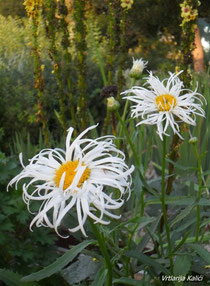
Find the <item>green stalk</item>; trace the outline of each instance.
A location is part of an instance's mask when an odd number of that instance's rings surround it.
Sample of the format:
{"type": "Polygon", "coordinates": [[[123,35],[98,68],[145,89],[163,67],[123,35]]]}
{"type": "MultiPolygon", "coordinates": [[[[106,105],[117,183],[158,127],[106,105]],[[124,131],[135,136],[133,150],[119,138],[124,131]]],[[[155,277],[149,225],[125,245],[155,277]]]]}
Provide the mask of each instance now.
{"type": "Polygon", "coordinates": [[[115,21],[114,12],[115,10],[113,6],[114,6],[113,0],[109,0],[108,3],[109,10],[108,17],[108,24],[107,33],[109,41],[109,47],[108,66],[108,84],[110,85],[112,84],[113,74],[113,64],[114,60],[113,58],[115,47],[115,21]]]}
{"type": "Polygon", "coordinates": [[[44,81],[41,62],[41,57],[39,51],[38,34],[38,30],[39,20],[37,19],[38,15],[37,16],[32,22],[33,34],[33,40],[34,48],[33,46],[34,54],[34,65],[35,83],[35,87],[37,90],[37,97],[38,101],[37,104],[38,108],[37,117],[37,121],[40,121],[42,125],[42,129],[44,137],[45,146],[50,146],[50,135],[48,127],[48,122],[46,113],[45,109],[44,98],[44,81]]]}
{"type": "MultiPolygon", "coordinates": [[[[115,112],[117,117],[121,124],[124,130],[124,132],[126,136],[128,142],[131,148],[133,153],[136,166],[138,173],[144,187],[149,188],[150,188],[146,182],[140,170],[140,164],[137,152],[127,129],[124,122],[120,116],[119,112],[116,110],[115,112]]],[[[143,216],[145,204],[144,201],[144,188],[142,188],[141,199],[141,213],[143,216]]]]}
{"type": "MultiPolygon", "coordinates": [[[[122,121],[125,122],[125,118],[126,116],[129,103],[129,101],[127,98],[126,101],[124,108],[122,117],[122,121]]],[[[120,130],[119,134],[119,138],[118,145],[121,139],[123,130],[123,128],[122,124],[120,130]]],[[[134,77],[133,79],[132,77],[131,86],[132,87],[134,85],[135,81],[134,77]]]]}
{"type": "Polygon", "coordinates": [[[161,194],[161,199],[163,215],[164,222],[166,233],[167,240],[168,244],[169,258],[170,262],[171,274],[173,274],[173,256],[171,239],[170,234],[170,229],[168,223],[167,215],[167,211],[165,201],[165,176],[166,158],[166,137],[167,136],[163,135],[163,143],[162,162],[162,175],[161,194]]]}
{"type": "MultiPolygon", "coordinates": [[[[125,250],[125,251],[129,251],[130,249],[131,244],[132,240],[133,237],[135,232],[139,225],[139,223],[136,223],[133,229],[129,233],[128,239],[127,246],[125,250]]],[[[129,270],[131,270],[129,266],[130,262],[130,257],[126,257],[126,276],[129,277],[130,273],[128,272],[132,272],[129,270]]]]}
{"type": "Polygon", "coordinates": [[[77,58],[76,56],[77,64],[77,89],[78,95],[77,110],[79,121],[80,121],[81,129],[84,130],[88,124],[89,118],[88,119],[87,104],[87,83],[86,78],[87,76],[86,71],[87,73],[86,58],[87,53],[86,32],[86,20],[85,7],[86,1],[80,0],[76,0],[78,1],[73,1],[74,9],[74,15],[73,13],[75,24],[75,43],[77,51],[77,58]]]}
{"type": "Polygon", "coordinates": [[[196,201],[197,203],[196,209],[197,215],[196,232],[196,236],[195,240],[197,243],[199,239],[200,223],[200,209],[199,202],[201,197],[202,189],[202,170],[201,159],[198,152],[197,147],[194,143],[193,146],[194,150],[198,163],[198,176],[199,184],[199,188],[196,201]]]}
{"type": "MultiPolygon", "coordinates": [[[[127,57],[127,44],[126,46],[127,39],[126,35],[127,21],[127,16],[128,14],[126,9],[122,9],[122,7],[120,7],[121,11],[119,29],[120,41],[119,50],[121,51],[119,56],[118,65],[118,73],[117,80],[118,90],[122,90],[122,88],[124,84],[123,70],[125,69],[125,64],[127,57]]],[[[117,99],[118,100],[120,101],[120,94],[118,94],[117,99]]]]}
{"type": "Polygon", "coordinates": [[[112,286],[112,266],[109,255],[106,248],[105,241],[103,233],[99,231],[97,226],[91,219],[89,220],[94,233],[97,240],[98,241],[101,252],[105,260],[105,262],[108,272],[108,279],[106,281],[106,285],[108,286],[112,286]]]}

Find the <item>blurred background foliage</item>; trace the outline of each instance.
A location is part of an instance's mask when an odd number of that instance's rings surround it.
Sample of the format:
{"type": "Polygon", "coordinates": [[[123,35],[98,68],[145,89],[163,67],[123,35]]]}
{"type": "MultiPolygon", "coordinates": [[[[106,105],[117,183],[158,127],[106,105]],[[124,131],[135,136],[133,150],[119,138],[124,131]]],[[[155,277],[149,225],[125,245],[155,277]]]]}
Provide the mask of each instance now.
{"type": "MultiPolygon", "coordinates": [[[[8,153],[16,131],[27,134],[26,130],[30,132],[33,142],[38,141],[40,122],[36,122],[38,109],[37,105],[36,92],[34,88],[33,49],[32,27],[30,22],[26,17],[23,1],[15,1],[9,0],[0,2],[0,83],[1,87],[0,94],[0,109],[1,115],[0,122],[1,130],[0,142],[1,150],[8,153]]],[[[180,42],[180,12],[179,1],[139,0],[134,2],[133,8],[129,10],[126,22],[126,50],[128,54],[124,63],[125,70],[131,66],[132,57],[142,57],[149,62],[148,69],[162,72],[173,71],[180,56],[179,46],[180,42]]],[[[87,84],[88,104],[92,116],[95,122],[101,122],[101,114],[105,114],[105,108],[104,99],[99,96],[103,86],[103,82],[99,70],[98,58],[93,37],[104,63],[108,62],[109,53],[109,35],[107,35],[107,19],[109,11],[106,1],[91,1],[86,10],[87,25],[87,84]]],[[[55,139],[60,136],[60,127],[54,112],[58,107],[58,100],[55,95],[58,91],[52,66],[48,51],[49,47],[49,39],[45,37],[44,25],[42,21],[39,26],[39,46],[43,66],[44,82],[45,86],[44,103],[47,113],[49,129],[53,131],[55,139]]],[[[77,63],[75,58],[77,53],[74,41],[74,22],[70,14],[68,21],[68,26],[71,42],[70,50],[72,58],[71,73],[74,99],[77,92],[75,88],[77,63]]],[[[207,0],[203,0],[199,9],[199,17],[209,20],[210,10],[207,0]]],[[[119,38],[120,34],[117,29],[115,33],[114,60],[114,67],[117,68],[116,64],[119,56],[119,38]]],[[[116,22],[120,22],[120,12],[116,11],[116,22]]],[[[57,43],[58,53],[63,53],[62,47],[57,43]]],[[[113,84],[116,80],[117,73],[113,74],[113,84]]]]}

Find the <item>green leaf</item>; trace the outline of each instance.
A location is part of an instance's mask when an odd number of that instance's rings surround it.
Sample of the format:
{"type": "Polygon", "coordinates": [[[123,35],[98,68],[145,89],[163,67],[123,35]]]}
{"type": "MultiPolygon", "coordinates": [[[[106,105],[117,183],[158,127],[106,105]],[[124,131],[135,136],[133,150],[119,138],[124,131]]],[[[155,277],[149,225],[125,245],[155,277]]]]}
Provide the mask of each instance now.
{"type": "Polygon", "coordinates": [[[194,170],[194,167],[187,167],[186,165],[186,167],[177,163],[172,160],[171,160],[168,158],[166,158],[166,161],[172,164],[178,169],[185,171],[192,170],[194,170]]]}
{"type": "Polygon", "coordinates": [[[159,270],[164,273],[168,275],[170,274],[170,272],[158,262],[154,259],[144,254],[140,253],[139,253],[136,251],[129,251],[125,252],[125,255],[129,257],[135,258],[141,262],[142,263],[146,265],[149,265],[153,267],[159,271],[159,270]]]}
{"type": "Polygon", "coordinates": [[[80,282],[88,278],[91,280],[93,280],[95,276],[101,265],[101,263],[97,260],[93,260],[93,257],[88,255],[82,254],[80,254],[75,262],[70,264],[70,266],[69,266],[61,271],[60,270],[60,275],[67,281],[69,285],[72,285],[80,282]]]}
{"type": "MultiPolygon", "coordinates": [[[[166,200],[166,204],[179,205],[192,205],[195,201],[195,197],[183,196],[173,196],[169,197],[166,197],[165,202],[166,200]]],[[[146,205],[161,204],[161,200],[160,198],[158,199],[148,198],[145,203],[146,205]]],[[[210,205],[210,203],[208,199],[206,199],[202,198],[199,202],[199,205],[210,205]]]]}
{"type": "Polygon", "coordinates": [[[196,251],[196,253],[208,263],[209,266],[210,264],[210,253],[202,246],[198,244],[188,244],[192,249],[196,251]]]}
{"type": "Polygon", "coordinates": [[[174,264],[174,275],[177,276],[181,275],[183,276],[187,275],[190,270],[191,266],[191,258],[187,255],[179,255],[181,256],[177,256],[174,264]]]}
{"type": "Polygon", "coordinates": [[[22,278],[21,280],[24,281],[38,281],[42,279],[50,276],[59,271],[69,263],[86,247],[91,244],[95,243],[97,241],[91,240],[87,240],[89,241],[84,241],[81,243],[73,247],[69,250],[62,256],[58,258],[55,262],[39,271],[31,274],[22,278]]]}
{"type": "MultiPolygon", "coordinates": [[[[191,266],[191,258],[187,255],[179,255],[181,256],[177,256],[174,265],[174,276],[185,276],[189,273],[191,266]]],[[[183,285],[183,281],[176,281],[175,284],[177,286],[181,286],[183,285]]]]}
{"type": "Polygon", "coordinates": [[[124,277],[123,277],[119,279],[116,279],[112,282],[115,284],[123,284],[128,285],[132,286],[130,285],[139,286],[144,285],[146,284],[142,281],[138,281],[130,278],[124,277]]]}
{"type": "Polygon", "coordinates": [[[194,204],[192,205],[191,205],[187,207],[182,211],[181,212],[181,213],[176,216],[170,224],[170,227],[174,226],[174,225],[183,219],[190,214],[193,208],[194,208],[194,204]]]}
{"type": "Polygon", "coordinates": [[[140,228],[142,228],[146,226],[148,224],[154,221],[156,219],[153,217],[147,217],[137,216],[139,217],[135,217],[128,220],[120,224],[119,224],[111,230],[110,229],[110,233],[111,233],[124,226],[130,223],[139,223],[139,225],[142,224],[140,228]]]}
{"type": "MultiPolygon", "coordinates": [[[[208,233],[207,235],[199,236],[199,240],[203,239],[201,240],[204,242],[209,243],[210,239],[210,235],[208,233]]],[[[192,243],[194,243],[195,239],[195,236],[191,237],[188,237],[185,241],[187,245],[188,243],[188,245],[192,243]]],[[[178,245],[183,239],[184,238],[177,240],[176,239],[175,244],[178,245]]],[[[163,248],[169,247],[168,246],[168,245],[166,242],[164,245],[163,243],[163,248]]]]}
{"type": "Polygon", "coordinates": [[[200,228],[201,228],[207,224],[209,224],[210,222],[210,218],[205,220],[204,220],[202,224],[201,222],[200,228]]]}
{"type": "Polygon", "coordinates": [[[55,110],[54,111],[54,112],[58,121],[61,125],[63,128],[64,126],[63,121],[60,114],[55,110]]]}
{"type": "Polygon", "coordinates": [[[196,217],[192,217],[194,218],[189,219],[185,222],[184,222],[178,227],[174,230],[176,233],[181,232],[193,224],[195,224],[197,218],[196,217]]]}
{"type": "Polygon", "coordinates": [[[103,268],[99,271],[98,271],[96,276],[94,280],[91,284],[90,286],[103,286],[107,275],[108,269],[104,268],[103,268]]]}
{"type": "MultiPolygon", "coordinates": [[[[146,234],[138,245],[136,249],[137,252],[139,253],[143,252],[143,250],[148,242],[150,238],[150,237],[149,233],[146,233],[146,234]]],[[[158,226],[160,219],[162,216],[162,215],[161,213],[153,223],[150,228],[150,232],[153,233],[155,232],[158,226]]]]}
{"type": "Polygon", "coordinates": [[[27,283],[21,282],[21,278],[22,276],[17,273],[15,273],[11,271],[3,269],[0,269],[0,281],[2,281],[8,286],[38,286],[38,284],[34,282],[27,283]]]}
{"type": "Polygon", "coordinates": [[[184,236],[174,249],[174,253],[182,246],[187,239],[189,235],[191,232],[192,231],[188,231],[187,234],[186,232],[184,236]]]}

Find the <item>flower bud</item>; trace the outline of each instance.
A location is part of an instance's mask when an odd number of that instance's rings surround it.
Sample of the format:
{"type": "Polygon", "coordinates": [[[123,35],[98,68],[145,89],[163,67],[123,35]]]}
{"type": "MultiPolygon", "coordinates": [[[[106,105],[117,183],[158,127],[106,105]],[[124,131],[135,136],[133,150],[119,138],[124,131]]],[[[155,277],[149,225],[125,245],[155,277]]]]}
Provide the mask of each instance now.
{"type": "Polygon", "coordinates": [[[110,97],[108,98],[107,99],[107,108],[109,111],[113,111],[117,110],[120,106],[119,102],[117,100],[116,101],[114,97],[110,97]]]}
{"type": "Polygon", "coordinates": [[[192,144],[196,144],[198,142],[198,138],[196,137],[192,137],[189,139],[189,143],[192,144]]]}

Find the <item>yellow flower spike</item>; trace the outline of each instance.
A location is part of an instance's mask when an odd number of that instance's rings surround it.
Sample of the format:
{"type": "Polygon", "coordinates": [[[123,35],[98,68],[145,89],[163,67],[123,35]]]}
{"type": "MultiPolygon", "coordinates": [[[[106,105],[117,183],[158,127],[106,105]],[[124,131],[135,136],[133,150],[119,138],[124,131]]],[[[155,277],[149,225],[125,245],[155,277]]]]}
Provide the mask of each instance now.
{"type": "Polygon", "coordinates": [[[23,4],[25,7],[27,14],[30,19],[36,19],[38,15],[40,6],[42,5],[42,0],[26,0],[23,4]]]}

